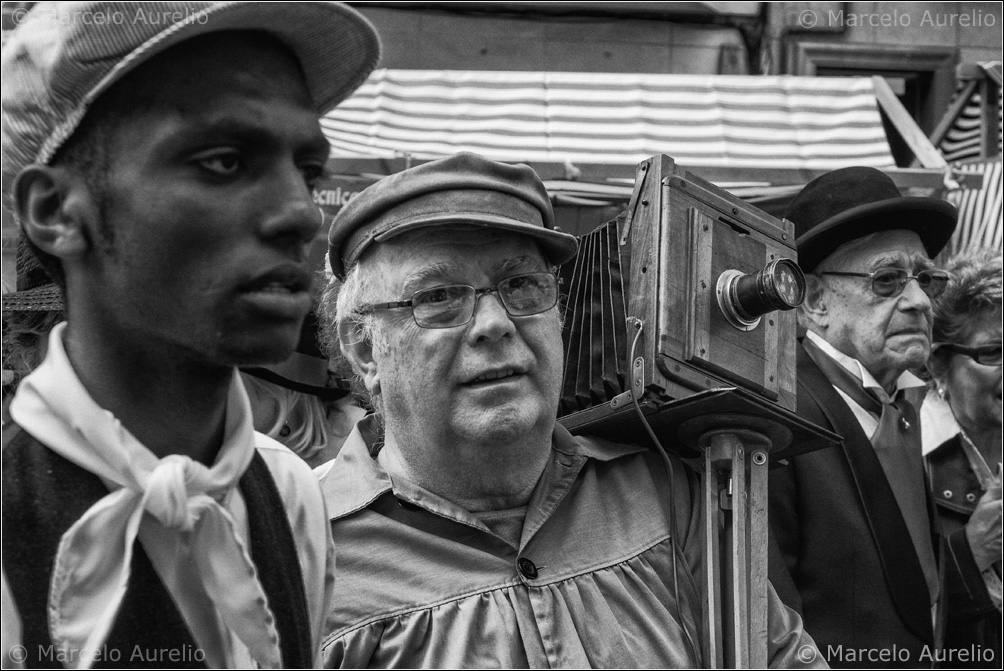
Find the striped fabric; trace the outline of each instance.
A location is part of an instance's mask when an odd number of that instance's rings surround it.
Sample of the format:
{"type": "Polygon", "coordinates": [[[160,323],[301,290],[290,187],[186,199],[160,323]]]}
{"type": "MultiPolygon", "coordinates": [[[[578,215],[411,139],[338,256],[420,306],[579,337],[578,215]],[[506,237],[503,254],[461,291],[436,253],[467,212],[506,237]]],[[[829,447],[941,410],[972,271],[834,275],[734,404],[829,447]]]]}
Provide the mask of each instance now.
{"type": "Polygon", "coordinates": [[[501,161],[633,164],[661,152],[688,166],[706,165],[808,169],[829,169],[852,165],[895,167],[869,78],[839,78],[660,75],[607,73],[375,70],[364,86],[321,121],[333,149],[332,157],[388,157],[409,154],[421,160],[471,150],[501,161]]]}
{"type": "MultiPolygon", "coordinates": [[[[938,149],[949,163],[970,159],[978,159],[982,157],[982,97],[978,90],[973,92],[965,106],[955,119],[938,145],[938,149]]],[[[1002,111],[1004,107],[1001,87],[997,86],[995,91],[997,116],[997,155],[1002,154],[1002,111]]],[[[991,63],[983,66],[988,70],[995,67],[1000,71],[1000,63],[991,63]]],[[[959,96],[964,88],[965,82],[960,81],[955,96],[959,96]]]]}
{"type": "MultiPolygon", "coordinates": [[[[968,103],[963,109],[947,131],[938,148],[948,162],[980,158],[983,152],[982,143],[982,102],[981,95],[977,92],[972,95],[968,103]]],[[[1002,117],[998,113],[997,122],[997,153],[1001,155],[1002,145],[1002,117]]],[[[997,87],[997,111],[1002,110],[1002,89],[997,87]]]]}
{"type": "Polygon", "coordinates": [[[967,159],[978,158],[981,154],[981,97],[979,93],[975,93],[960,113],[937,147],[948,162],[954,162],[967,159]]]}
{"type": "Polygon", "coordinates": [[[963,164],[954,164],[952,168],[960,172],[979,173],[984,175],[982,189],[961,189],[949,192],[945,198],[959,209],[959,223],[956,231],[942,255],[946,257],[958,252],[979,248],[989,248],[1004,251],[1002,243],[1002,165],[1000,157],[993,161],[963,164]]]}

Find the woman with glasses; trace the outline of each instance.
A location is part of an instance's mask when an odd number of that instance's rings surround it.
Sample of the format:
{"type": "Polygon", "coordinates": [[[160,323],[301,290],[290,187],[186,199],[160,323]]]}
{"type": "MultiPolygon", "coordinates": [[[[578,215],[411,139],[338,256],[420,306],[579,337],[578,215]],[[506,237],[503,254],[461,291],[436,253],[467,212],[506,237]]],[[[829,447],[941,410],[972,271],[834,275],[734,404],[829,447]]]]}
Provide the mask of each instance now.
{"type": "Polygon", "coordinates": [[[1002,346],[1002,258],[1000,253],[987,250],[953,258],[947,265],[951,280],[934,304],[935,312],[932,353],[928,366],[936,388],[924,404],[922,419],[926,458],[946,560],[957,562],[963,575],[979,573],[980,579],[945,594],[946,620],[945,651],[971,649],[981,652],[972,660],[978,666],[1001,667],[1001,578],[1002,346]]]}

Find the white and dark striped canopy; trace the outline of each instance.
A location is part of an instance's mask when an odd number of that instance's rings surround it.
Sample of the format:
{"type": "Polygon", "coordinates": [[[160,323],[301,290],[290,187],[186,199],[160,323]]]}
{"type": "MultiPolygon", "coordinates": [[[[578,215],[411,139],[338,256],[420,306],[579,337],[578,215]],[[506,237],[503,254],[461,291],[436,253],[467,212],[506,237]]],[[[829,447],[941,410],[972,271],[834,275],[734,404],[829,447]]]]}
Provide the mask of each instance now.
{"type": "Polygon", "coordinates": [[[951,241],[943,254],[947,256],[951,254],[981,248],[1004,249],[1002,222],[1004,215],[1002,208],[1002,163],[1000,156],[991,160],[955,164],[955,169],[963,173],[974,173],[983,175],[982,187],[974,189],[961,189],[950,191],[945,198],[959,209],[959,223],[951,241]]]}
{"type": "Polygon", "coordinates": [[[501,161],[635,164],[655,154],[667,154],[683,165],[810,169],[825,170],[851,165],[895,167],[876,103],[872,82],[867,78],[708,76],[605,73],[385,70],[376,70],[359,90],[321,121],[332,148],[332,158],[410,156],[430,159],[468,149],[501,161]]]}
{"type": "Polygon", "coordinates": [[[1001,61],[978,64],[985,73],[987,86],[981,87],[972,79],[960,79],[955,97],[948,109],[957,111],[941,137],[937,139],[937,147],[948,162],[983,159],[993,156],[1000,156],[1002,152],[1004,99],[1001,84],[1001,61]],[[997,142],[984,142],[988,130],[987,123],[995,127],[990,137],[995,138],[997,142]],[[992,103],[988,106],[983,99],[984,93],[992,103]],[[985,114],[988,108],[994,111],[990,114],[985,114]],[[965,96],[965,100],[958,99],[965,96]]]}

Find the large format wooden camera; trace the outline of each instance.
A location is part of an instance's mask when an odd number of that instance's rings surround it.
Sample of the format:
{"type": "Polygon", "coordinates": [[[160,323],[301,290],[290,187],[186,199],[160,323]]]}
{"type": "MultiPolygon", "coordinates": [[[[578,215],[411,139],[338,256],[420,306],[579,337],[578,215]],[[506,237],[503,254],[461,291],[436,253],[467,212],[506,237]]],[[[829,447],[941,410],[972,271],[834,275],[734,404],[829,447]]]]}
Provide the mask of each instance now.
{"type": "Polygon", "coordinates": [[[627,400],[639,401],[656,424],[667,426],[666,439],[686,456],[688,421],[709,414],[746,414],[774,419],[769,429],[778,453],[818,446],[819,434],[795,415],[796,327],[794,310],[804,294],[804,278],[796,263],[793,224],[770,215],[677,166],[670,157],[656,156],[640,164],[628,211],[581,238],[578,257],[562,269],[566,363],[560,411],[562,423],[574,431],[596,433],[618,439],[642,438],[627,400]]]}

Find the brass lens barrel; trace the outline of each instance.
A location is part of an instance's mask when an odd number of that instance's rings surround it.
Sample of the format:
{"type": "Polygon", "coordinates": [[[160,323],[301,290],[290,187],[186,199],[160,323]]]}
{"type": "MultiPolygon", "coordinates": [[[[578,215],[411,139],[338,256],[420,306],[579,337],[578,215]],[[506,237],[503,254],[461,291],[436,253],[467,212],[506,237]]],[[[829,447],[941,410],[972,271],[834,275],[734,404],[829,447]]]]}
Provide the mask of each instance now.
{"type": "Polygon", "coordinates": [[[718,301],[723,314],[732,325],[741,330],[750,330],[756,327],[761,316],[776,310],[790,310],[801,304],[805,293],[805,279],[798,265],[790,259],[778,259],[771,262],[762,270],[754,275],[746,275],[737,270],[728,270],[722,273],[718,282],[718,301]]]}

